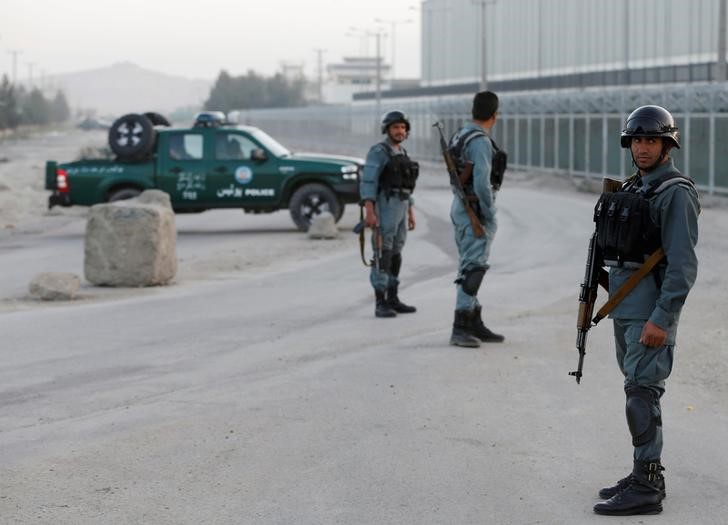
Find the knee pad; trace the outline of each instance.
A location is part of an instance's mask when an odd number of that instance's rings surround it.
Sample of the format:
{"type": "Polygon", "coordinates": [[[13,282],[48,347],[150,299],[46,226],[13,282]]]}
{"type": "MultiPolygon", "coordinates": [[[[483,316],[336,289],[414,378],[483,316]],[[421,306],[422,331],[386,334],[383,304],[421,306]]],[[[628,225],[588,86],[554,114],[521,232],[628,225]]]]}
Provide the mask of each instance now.
{"type": "Polygon", "coordinates": [[[386,250],[382,250],[382,251],[379,263],[379,270],[382,272],[391,273],[392,267],[393,255],[393,251],[384,249],[386,250]]]}
{"type": "Polygon", "coordinates": [[[480,288],[483,279],[486,272],[486,267],[476,267],[470,268],[463,273],[463,276],[460,282],[463,292],[471,296],[475,296],[480,288]]]}
{"type": "Polygon", "coordinates": [[[629,429],[632,436],[633,446],[641,446],[651,441],[655,437],[657,425],[661,423],[654,414],[655,395],[649,389],[642,387],[637,387],[626,390],[626,417],[629,429]]]}
{"type": "Polygon", "coordinates": [[[400,271],[402,263],[402,258],[401,253],[393,253],[391,259],[391,274],[398,278],[400,271]]]}

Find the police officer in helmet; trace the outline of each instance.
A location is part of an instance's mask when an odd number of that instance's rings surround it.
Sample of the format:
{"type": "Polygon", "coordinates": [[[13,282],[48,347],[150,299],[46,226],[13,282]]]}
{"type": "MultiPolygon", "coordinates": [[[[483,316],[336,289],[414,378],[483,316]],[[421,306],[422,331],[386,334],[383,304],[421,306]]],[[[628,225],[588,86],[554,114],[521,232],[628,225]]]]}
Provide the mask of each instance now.
{"type": "Polygon", "coordinates": [[[629,149],[637,172],[624,182],[619,193],[603,194],[600,200],[612,213],[598,214],[597,236],[604,255],[604,262],[609,268],[609,290],[612,295],[634,273],[650,254],[662,248],[665,254],[660,264],[635,287],[612,311],[617,361],[624,378],[625,412],[633,450],[632,472],[614,485],[599,490],[599,496],[606,500],[593,506],[596,513],[610,515],[652,514],[661,512],[666,491],[662,465],[663,431],[660,400],[665,391],[665,382],[672,369],[678,320],[685,300],[696,279],[698,263],[695,252],[698,235],[698,216],[700,209],[697,192],[692,181],[675,168],[669,151],[680,146],[678,129],[671,114],[661,106],[647,105],[638,108],[630,114],[621,133],[621,147],[629,149]],[[609,223],[623,218],[621,240],[617,239],[609,223]],[[646,213],[629,213],[643,208],[646,213]],[[632,243],[624,241],[629,238],[637,239],[632,243]]]}
{"type": "Polygon", "coordinates": [[[406,239],[407,230],[413,230],[416,224],[414,212],[412,195],[419,172],[418,164],[410,159],[401,143],[409,136],[410,123],[407,117],[402,111],[394,110],[386,113],[381,120],[381,132],[385,135],[385,139],[371,147],[368,153],[360,185],[361,200],[365,210],[365,225],[370,228],[378,227],[381,235],[381,246],[378,246],[377,235],[372,235],[373,249],[382,251],[377,269],[373,264],[370,275],[370,281],[374,289],[376,302],[375,316],[385,318],[394,317],[399,313],[414,313],[416,308],[401,302],[398,296],[399,276],[402,264],[402,252],[406,239]]]}

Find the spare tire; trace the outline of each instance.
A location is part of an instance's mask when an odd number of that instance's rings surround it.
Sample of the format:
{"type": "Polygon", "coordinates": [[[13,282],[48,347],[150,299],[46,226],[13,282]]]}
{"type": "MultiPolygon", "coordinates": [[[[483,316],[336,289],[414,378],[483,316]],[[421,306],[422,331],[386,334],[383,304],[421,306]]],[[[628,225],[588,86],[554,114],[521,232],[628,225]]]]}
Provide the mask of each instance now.
{"type": "Polygon", "coordinates": [[[153,126],[163,126],[170,127],[171,125],[168,119],[159,113],[153,112],[145,112],[143,115],[147,117],[151,122],[153,126]]]}
{"type": "Polygon", "coordinates": [[[153,149],[156,137],[156,132],[151,121],[147,116],[139,114],[127,114],[117,119],[110,128],[108,137],[109,145],[114,153],[122,160],[140,160],[149,156],[153,149]]]}

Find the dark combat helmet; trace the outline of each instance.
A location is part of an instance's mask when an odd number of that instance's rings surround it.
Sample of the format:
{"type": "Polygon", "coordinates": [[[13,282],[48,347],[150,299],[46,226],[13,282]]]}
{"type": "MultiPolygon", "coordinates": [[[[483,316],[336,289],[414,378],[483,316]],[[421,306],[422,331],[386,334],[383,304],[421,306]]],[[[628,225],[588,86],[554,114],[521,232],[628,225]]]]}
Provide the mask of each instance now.
{"type": "Polygon", "coordinates": [[[386,133],[388,128],[391,124],[398,123],[404,123],[406,127],[406,131],[409,132],[410,130],[410,123],[405,113],[399,110],[388,111],[382,118],[381,129],[382,134],[386,133]]]}
{"type": "Polygon", "coordinates": [[[678,129],[671,113],[662,107],[654,105],[645,105],[634,110],[627,119],[624,128],[621,132],[621,144],[622,148],[630,148],[631,137],[661,137],[666,138],[672,141],[675,147],[680,148],[678,129]]]}

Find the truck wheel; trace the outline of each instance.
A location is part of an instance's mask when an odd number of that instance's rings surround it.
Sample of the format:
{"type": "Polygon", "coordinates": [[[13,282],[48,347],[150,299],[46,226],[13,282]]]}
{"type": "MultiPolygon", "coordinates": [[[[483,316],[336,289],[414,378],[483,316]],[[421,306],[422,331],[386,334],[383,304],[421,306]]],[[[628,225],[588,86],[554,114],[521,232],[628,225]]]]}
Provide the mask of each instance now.
{"type": "Polygon", "coordinates": [[[122,160],[140,160],[148,156],[152,152],[156,137],[156,132],[151,121],[147,116],[139,114],[127,114],[117,119],[110,128],[108,137],[109,145],[114,153],[122,160]]]}
{"type": "Polygon", "coordinates": [[[113,202],[128,199],[135,198],[141,194],[141,190],[139,188],[129,187],[123,187],[117,188],[111,190],[108,195],[108,202],[113,202]]]}
{"type": "Polygon", "coordinates": [[[153,126],[161,126],[170,127],[171,125],[168,119],[159,113],[155,112],[145,112],[143,115],[149,119],[153,126]]]}
{"type": "Polygon", "coordinates": [[[340,219],[343,212],[343,207],[332,190],[325,185],[312,183],[302,186],[295,191],[290,200],[289,205],[290,213],[295,224],[302,231],[307,231],[313,218],[322,212],[327,211],[331,213],[337,222],[340,219]]]}

